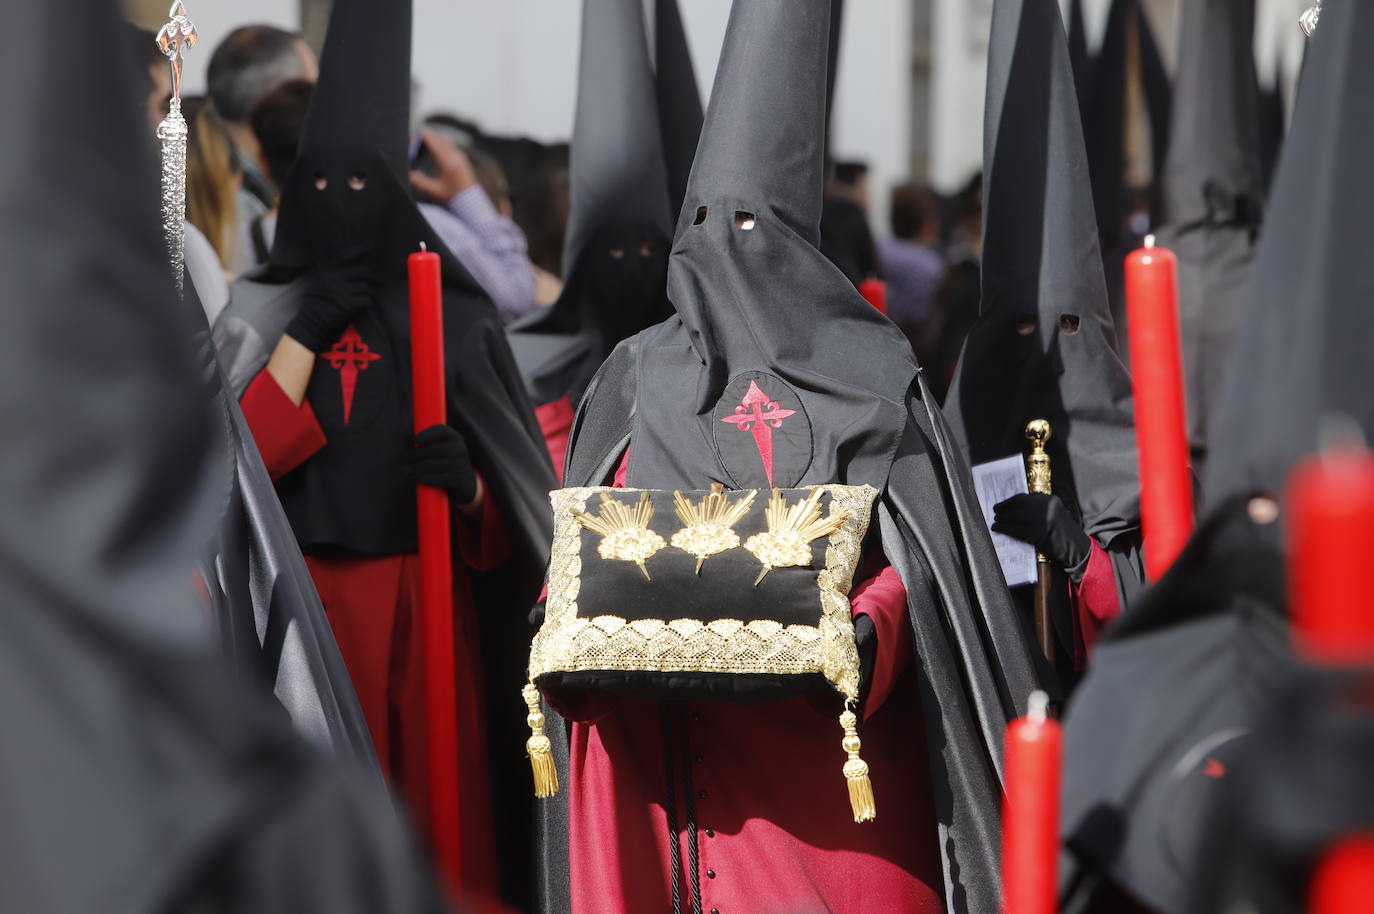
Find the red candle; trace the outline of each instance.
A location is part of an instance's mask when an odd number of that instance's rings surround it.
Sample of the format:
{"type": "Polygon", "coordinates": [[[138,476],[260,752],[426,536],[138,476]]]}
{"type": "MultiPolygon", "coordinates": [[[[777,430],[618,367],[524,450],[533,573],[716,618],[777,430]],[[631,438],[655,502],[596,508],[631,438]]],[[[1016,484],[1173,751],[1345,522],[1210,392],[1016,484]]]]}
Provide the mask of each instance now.
{"type": "Polygon", "coordinates": [[[1177,261],[1171,250],[1155,247],[1151,235],[1143,249],[1130,253],[1125,264],[1126,291],[1140,477],[1144,556],[1148,577],[1154,581],[1164,574],[1187,542],[1193,527],[1193,500],[1177,300],[1177,261]]]}
{"type": "Polygon", "coordinates": [[[1369,543],[1374,540],[1374,455],[1361,448],[1325,454],[1300,463],[1290,479],[1287,500],[1289,551],[1289,588],[1296,640],[1303,654],[1314,663],[1337,666],[1360,665],[1374,661],[1374,581],[1369,574],[1369,543]]]}
{"type": "Polygon", "coordinates": [[[1057,908],[1058,837],[1062,739],[1059,724],[1047,716],[1048,697],[1038,691],[1031,696],[1028,715],[1012,722],[1007,729],[1005,759],[1005,792],[1003,812],[1003,914],[1054,914],[1057,908]]]}
{"type": "Polygon", "coordinates": [[[1366,835],[1348,839],[1335,847],[1317,866],[1310,886],[1308,911],[1312,914],[1365,914],[1369,911],[1374,891],[1374,836],[1366,835]]]}
{"type": "MultiPolygon", "coordinates": [[[[456,694],[450,506],[446,491],[422,485],[417,487],[421,620],[423,643],[428,781],[432,846],[436,860],[456,897],[461,885],[461,850],[458,736],[456,694]]],[[[447,422],[440,258],[434,252],[422,251],[408,257],[414,426],[416,432],[447,422]]]]}

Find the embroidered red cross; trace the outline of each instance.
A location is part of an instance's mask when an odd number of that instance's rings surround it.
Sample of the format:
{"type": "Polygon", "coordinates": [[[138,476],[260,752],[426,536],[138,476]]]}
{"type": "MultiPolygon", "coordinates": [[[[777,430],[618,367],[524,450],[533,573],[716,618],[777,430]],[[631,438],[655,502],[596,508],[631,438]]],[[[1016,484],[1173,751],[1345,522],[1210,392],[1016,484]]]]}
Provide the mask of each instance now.
{"type": "Polygon", "coordinates": [[[349,422],[359,372],[367,369],[372,362],[379,360],[381,356],[372,352],[351,324],[338,341],[323,356],[334,369],[339,372],[342,391],[344,424],[349,422]]]}
{"type": "Polygon", "coordinates": [[[785,419],[795,414],[794,410],[782,409],[776,401],[772,401],[759,387],[755,381],[751,381],[748,390],[733,414],[722,418],[723,422],[734,424],[739,430],[752,432],[770,487],[773,482],[773,456],[772,431],[782,427],[785,419]]]}

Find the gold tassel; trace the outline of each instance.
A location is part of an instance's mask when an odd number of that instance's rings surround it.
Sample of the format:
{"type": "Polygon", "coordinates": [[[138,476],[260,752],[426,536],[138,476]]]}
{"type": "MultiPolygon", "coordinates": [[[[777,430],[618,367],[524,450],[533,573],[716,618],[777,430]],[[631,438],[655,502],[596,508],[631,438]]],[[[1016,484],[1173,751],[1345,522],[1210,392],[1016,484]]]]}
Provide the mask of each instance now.
{"type": "Polygon", "coordinates": [[[867,763],[862,760],[859,755],[861,743],[857,733],[857,715],[847,707],[840,717],[840,722],[845,732],[842,745],[849,758],[842,769],[848,785],[850,800],[855,822],[860,823],[872,821],[876,818],[876,805],[867,763]]]}
{"type": "Polygon", "coordinates": [[[552,755],[551,741],[543,734],[545,718],[540,708],[538,691],[533,684],[527,684],[523,690],[523,696],[529,710],[527,721],[532,733],[526,744],[527,751],[533,772],[535,797],[546,798],[554,796],[559,788],[558,775],[552,755]]]}

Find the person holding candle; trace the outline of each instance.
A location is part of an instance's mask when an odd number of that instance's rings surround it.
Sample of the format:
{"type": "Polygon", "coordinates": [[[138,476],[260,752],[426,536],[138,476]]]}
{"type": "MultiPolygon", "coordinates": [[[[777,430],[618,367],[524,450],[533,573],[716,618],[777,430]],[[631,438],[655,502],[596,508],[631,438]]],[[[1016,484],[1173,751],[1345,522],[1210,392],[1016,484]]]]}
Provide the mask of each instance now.
{"type": "Polygon", "coordinates": [[[486,753],[520,742],[518,720],[502,731],[510,715],[487,715],[484,702],[514,694],[523,680],[524,615],[510,608],[533,603],[551,534],[546,494],[556,483],[493,306],[481,288],[445,248],[419,213],[408,188],[411,4],[340,0],[334,5],[321,71],[304,130],[300,154],[285,184],[271,259],[262,271],[239,282],[214,331],[218,349],[310,567],[365,712],[379,758],[421,822],[427,810],[425,718],[418,602],[416,483],[447,491],[454,509],[453,597],[456,629],[458,714],[465,890],[482,899],[497,896],[498,865],[504,867],[506,897],[519,905],[527,888],[528,807],[490,815],[490,796],[524,797],[527,791],[499,787],[512,766],[489,762],[486,753]],[[441,257],[448,422],[413,433],[407,257],[423,245],[441,257]]]}
{"type": "MultiPolygon", "coordinates": [[[[1060,675],[1070,683],[1082,667],[1099,631],[1116,618],[1142,583],[1138,473],[1130,378],[1119,357],[1103,272],[1072,70],[1058,5],[1051,0],[1019,0],[1014,13],[996,15],[990,51],[984,152],[982,298],[979,317],[969,334],[944,409],[955,436],[973,465],[1025,452],[1027,423],[1035,419],[1049,420],[1053,494],[1020,494],[996,506],[994,530],[1031,544],[1065,574],[1064,586],[1051,594],[1060,675]]],[[[1030,587],[1017,594],[1029,617],[1030,587]]]]}
{"type": "MultiPolygon", "coordinates": [[[[1279,715],[1302,728],[1302,715],[1275,714],[1293,657],[1290,635],[1290,583],[1318,597],[1319,614],[1355,622],[1334,640],[1343,651],[1358,644],[1368,607],[1366,553],[1361,516],[1349,510],[1367,501],[1368,469],[1356,472],[1353,486],[1334,473],[1319,490],[1322,513],[1295,516],[1289,483],[1298,464],[1339,444],[1330,458],[1334,470],[1346,465],[1340,450],[1361,439],[1374,440],[1374,370],[1368,355],[1374,344],[1368,305],[1374,292],[1361,241],[1374,203],[1374,131],[1366,112],[1374,91],[1374,71],[1366,50],[1374,39],[1374,6],[1358,2],[1327,3],[1312,42],[1251,283],[1245,321],[1211,428],[1201,524],[1171,570],[1099,647],[1097,661],[1069,706],[1065,720],[1065,838],[1076,862],[1069,879],[1114,887],[1161,911],[1185,910],[1193,881],[1207,873],[1213,855],[1229,851],[1206,831],[1204,813],[1243,762],[1264,766],[1285,741],[1292,751],[1272,762],[1318,789],[1324,771],[1296,758],[1306,750],[1277,734],[1260,749],[1244,737],[1257,723],[1279,715]],[[1326,570],[1306,565],[1293,581],[1284,580],[1285,556],[1300,542],[1303,553],[1320,558],[1326,570]],[[1332,565],[1341,553],[1358,556],[1332,565]]],[[[1248,836],[1247,819],[1232,819],[1225,830],[1228,845],[1248,836]]],[[[1245,795],[1279,801],[1283,790],[1245,795]]]]}
{"type": "MultiPolygon", "coordinates": [[[[549,309],[514,323],[508,330],[510,343],[543,428],[555,469],[561,475],[575,407],[592,377],[618,342],[666,318],[671,312],[666,290],[668,253],[672,230],[671,191],[642,6],[613,0],[593,0],[584,5],[577,108],[570,163],[571,207],[563,259],[564,285],[560,299],[549,309]]],[[[698,100],[695,119],[699,134],[701,114],[698,100]]]]}
{"type": "Polygon", "coordinates": [[[696,700],[660,703],[652,693],[608,694],[562,710],[573,719],[558,793],[539,802],[551,811],[545,833],[547,910],[575,912],[709,911],[992,912],[999,908],[1002,732],[1038,685],[1030,632],[1016,617],[964,466],[904,337],[819,250],[831,0],[738,0],[733,5],[716,80],[669,259],[667,288],[677,314],[620,344],[588,387],[571,440],[565,484],[690,490],[718,483],[733,490],[866,482],[880,492],[850,601],[870,684],[861,703],[864,760],[871,768],[878,816],[861,824],[835,776],[842,759],[830,705],[804,696],[774,701],[696,700]],[[743,403],[766,409],[772,423],[756,434],[738,422],[743,403]]]}

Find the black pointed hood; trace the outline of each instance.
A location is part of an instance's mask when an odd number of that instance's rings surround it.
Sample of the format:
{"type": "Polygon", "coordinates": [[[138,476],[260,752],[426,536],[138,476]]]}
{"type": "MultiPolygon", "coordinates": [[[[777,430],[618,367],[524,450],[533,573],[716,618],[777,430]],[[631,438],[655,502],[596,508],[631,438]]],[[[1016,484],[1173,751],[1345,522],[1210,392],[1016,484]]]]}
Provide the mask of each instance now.
{"type": "Polygon", "coordinates": [[[411,91],[412,3],[368,0],[335,0],[330,16],[317,84],[300,142],[300,150],[305,153],[333,149],[366,149],[374,151],[401,181],[408,183],[411,91]]]}
{"type": "Polygon", "coordinates": [[[1091,82],[1091,56],[1088,49],[1086,27],[1082,5],[1084,0],[1070,0],[1066,15],[1066,25],[1068,37],[1070,61],[1081,110],[1086,110],[1087,100],[1086,96],[1087,88],[1091,82]]]}
{"type": "Polygon", "coordinates": [[[1087,101],[1081,111],[1096,217],[1102,242],[1109,254],[1117,250],[1120,242],[1126,206],[1125,165],[1126,98],[1129,75],[1129,51],[1132,27],[1136,21],[1138,0],[1112,0],[1102,42],[1090,64],[1091,76],[1089,84],[1081,94],[1087,101]]]}
{"type": "Polygon", "coordinates": [[[531,396],[540,405],[568,397],[575,401],[616,343],[671,315],[666,292],[668,251],[672,235],[670,185],[642,0],[586,0],[583,6],[577,106],[570,156],[571,207],[563,258],[565,286],[559,300],[550,310],[538,312],[510,327],[510,341],[531,396]]]}
{"type": "Polygon", "coordinates": [[[1047,418],[1054,430],[1050,442],[1055,488],[1079,514],[1088,532],[1107,542],[1138,523],[1138,477],[1129,376],[1117,355],[1068,50],[1056,0],[997,0],[993,12],[985,125],[983,289],[980,316],[968,338],[944,411],[974,464],[1025,451],[1024,427],[1033,418],[1047,418]]]}
{"type": "Polygon", "coordinates": [[[1259,102],[1253,50],[1255,0],[1185,0],[1182,7],[1181,42],[1171,139],[1165,170],[1167,217],[1173,226],[1205,221],[1224,222],[1248,218],[1264,197],[1264,177],[1258,128],[1259,102]]]}
{"type": "Polygon", "coordinates": [[[671,210],[674,216],[681,210],[704,119],[700,92],[677,0],[655,0],[655,71],[659,116],[669,178],[671,210]]]}
{"type": "Polygon", "coordinates": [[[409,183],[412,0],[334,0],[320,65],[320,76],[313,93],[296,160],[282,187],[277,228],[268,266],[254,278],[267,283],[283,283],[358,247],[370,248],[375,269],[382,275],[404,278],[405,257],[423,244],[442,255],[445,286],[469,293],[469,320],[495,311],[483,291],[445,247],[417,210],[409,183]]]}
{"type": "Polygon", "coordinates": [[[639,412],[633,472],[657,485],[701,484],[704,476],[742,486],[867,479],[881,486],[903,425],[904,401],[917,367],[902,335],[858,295],[851,284],[817,250],[822,195],[827,64],[832,5],[826,0],[738,0],[732,9],[714,88],[678,227],[669,269],[669,295],[680,317],[650,331],[641,344],[641,395],[674,404],[674,408],[639,412]],[[772,398],[801,414],[785,460],[778,445],[778,474],[769,478],[752,444],[720,431],[722,417],[741,409],[751,378],[772,398]],[[697,423],[683,424],[683,415],[697,416],[697,423]]]}
{"type": "Polygon", "coordinates": [[[632,0],[585,0],[583,8],[577,103],[570,159],[571,209],[563,259],[565,276],[569,275],[596,233],[608,225],[643,224],[659,234],[670,235],[672,222],[668,199],[669,184],[660,130],[655,77],[649,53],[643,3],[632,0]]]}
{"type": "MultiPolygon", "coordinates": [[[[1140,62],[1139,72],[1150,128],[1151,163],[1156,176],[1162,172],[1170,142],[1173,96],[1172,81],[1158,41],[1152,17],[1142,4],[1137,10],[1140,62]]],[[[1163,222],[1162,181],[1157,176],[1150,187],[1150,203],[1151,225],[1156,226],[1163,222]]]]}
{"type": "Polygon", "coordinates": [[[1369,303],[1374,300],[1374,279],[1366,267],[1363,241],[1374,202],[1374,69],[1369,66],[1368,49],[1374,38],[1374,5],[1358,0],[1342,0],[1325,4],[1321,24],[1310,42],[1291,127],[1277,174],[1265,230],[1258,248],[1243,324],[1218,409],[1204,492],[1213,503],[1231,493],[1260,489],[1280,494],[1294,462],[1318,449],[1320,426],[1324,418],[1336,412],[1357,421],[1367,438],[1374,436],[1374,397],[1369,355],[1374,339],[1369,303]]]}
{"type": "MultiPolygon", "coordinates": [[[[733,3],[702,136],[691,175],[683,217],[689,226],[699,205],[709,205],[712,197],[732,197],[751,202],[758,209],[766,207],[773,220],[813,246],[817,244],[824,176],[824,137],[832,15],[830,2],[804,2],[785,10],[776,3],[733,3]]],[[[685,240],[692,235],[680,219],[679,238],[685,240]]],[[[733,210],[726,220],[720,212],[712,223],[733,221],[733,210]]]]}
{"type": "Polygon", "coordinates": [[[1242,321],[1255,243],[1266,195],[1260,134],[1258,85],[1253,60],[1255,0],[1186,0],[1182,12],[1180,61],[1170,148],[1162,180],[1167,224],[1160,241],[1179,256],[1179,302],[1188,407],[1189,437],[1196,467],[1203,469],[1226,368],[1242,321]]]}

